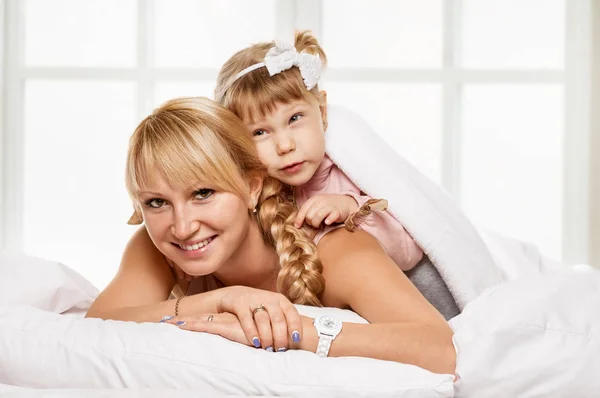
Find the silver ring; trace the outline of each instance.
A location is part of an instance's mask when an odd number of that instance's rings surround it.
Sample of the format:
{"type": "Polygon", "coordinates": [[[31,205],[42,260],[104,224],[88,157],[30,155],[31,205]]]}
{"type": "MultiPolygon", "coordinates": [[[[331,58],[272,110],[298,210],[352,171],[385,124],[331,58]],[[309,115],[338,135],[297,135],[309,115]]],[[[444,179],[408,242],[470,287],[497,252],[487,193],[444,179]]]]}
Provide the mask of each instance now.
{"type": "Polygon", "coordinates": [[[214,316],[212,314],[208,316],[207,321],[208,322],[214,321],[213,320],[214,316]]]}

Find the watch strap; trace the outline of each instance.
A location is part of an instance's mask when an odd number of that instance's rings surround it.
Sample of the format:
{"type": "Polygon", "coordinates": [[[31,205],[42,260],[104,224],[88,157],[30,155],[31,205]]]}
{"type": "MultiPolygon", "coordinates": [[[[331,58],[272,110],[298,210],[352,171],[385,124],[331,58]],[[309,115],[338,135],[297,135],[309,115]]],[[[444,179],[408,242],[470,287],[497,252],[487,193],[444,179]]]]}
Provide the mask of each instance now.
{"type": "Polygon", "coordinates": [[[327,357],[333,340],[333,336],[323,334],[319,334],[319,339],[317,347],[316,354],[320,357],[327,357]]]}

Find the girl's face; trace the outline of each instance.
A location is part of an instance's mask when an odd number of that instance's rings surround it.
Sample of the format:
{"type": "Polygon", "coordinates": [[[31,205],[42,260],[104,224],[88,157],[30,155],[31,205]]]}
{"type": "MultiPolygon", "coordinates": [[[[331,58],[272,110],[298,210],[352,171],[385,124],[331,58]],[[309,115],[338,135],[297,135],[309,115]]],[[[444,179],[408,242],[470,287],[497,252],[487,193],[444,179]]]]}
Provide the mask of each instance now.
{"type": "Polygon", "coordinates": [[[244,243],[248,235],[250,222],[249,205],[240,197],[233,193],[215,191],[208,186],[198,183],[186,190],[176,189],[170,185],[161,177],[151,186],[147,186],[138,196],[147,230],[156,247],[167,257],[172,260],[187,274],[197,276],[211,274],[230,262],[244,243]]]}
{"type": "Polygon", "coordinates": [[[278,103],[274,111],[259,120],[245,122],[256,143],[260,160],[266,166],[269,175],[291,186],[299,186],[308,182],[313,176],[323,159],[325,152],[324,115],[320,106],[316,103],[312,103],[305,100],[297,100],[288,104],[278,103]]]}

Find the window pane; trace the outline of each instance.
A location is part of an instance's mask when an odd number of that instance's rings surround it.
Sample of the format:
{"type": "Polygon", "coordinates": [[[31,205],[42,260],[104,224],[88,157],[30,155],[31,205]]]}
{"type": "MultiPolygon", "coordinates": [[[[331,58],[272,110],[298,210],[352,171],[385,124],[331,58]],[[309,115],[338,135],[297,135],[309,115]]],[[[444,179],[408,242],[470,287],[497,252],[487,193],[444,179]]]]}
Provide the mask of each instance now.
{"type": "Polygon", "coordinates": [[[124,180],[127,145],[136,123],[134,116],[135,102],[134,85],[130,83],[103,81],[99,82],[73,81],[29,81],[26,85],[25,130],[24,229],[24,249],[29,254],[60,261],[76,269],[98,287],[103,287],[114,275],[118,267],[122,251],[130,235],[136,228],[125,224],[132,213],[132,205],[126,192],[124,180]]]}
{"type": "Polygon", "coordinates": [[[130,67],[135,65],[136,51],[137,1],[130,0],[27,0],[25,4],[25,63],[31,66],[97,66],[130,67]]]}
{"type": "Polygon", "coordinates": [[[175,82],[161,82],[156,84],[155,89],[154,102],[153,106],[157,107],[166,101],[177,97],[190,96],[204,96],[212,99],[215,85],[214,81],[212,82],[182,82],[179,81],[175,82]]]}
{"type": "Polygon", "coordinates": [[[465,88],[464,103],[462,150],[462,197],[464,208],[476,222],[504,234],[537,244],[544,254],[557,259],[561,259],[562,197],[562,164],[563,114],[564,110],[562,85],[545,85],[511,86],[477,85],[465,88]]]}
{"type": "Polygon", "coordinates": [[[522,67],[541,68],[564,68],[565,22],[565,0],[463,0],[464,7],[463,24],[463,54],[464,66],[472,68],[518,68],[522,67]]]}
{"type": "Polygon", "coordinates": [[[380,67],[437,68],[441,66],[442,60],[443,0],[377,0],[373,1],[353,0],[323,0],[323,44],[331,67],[380,67]]]}
{"type": "Polygon", "coordinates": [[[160,67],[210,67],[219,68],[231,55],[254,42],[275,40],[275,0],[222,0],[218,1],[202,0],[155,0],[155,33],[156,37],[155,64],[160,67]]]}
{"type": "Polygon", "coordinates": [[[441,182],[441,149],[442,145],[441,126],[441,87],[433,84],[368,83],[327,83],[328,103],[347,106],[364,117],[379,134],[398,152],[436,182],[441,182]]]}

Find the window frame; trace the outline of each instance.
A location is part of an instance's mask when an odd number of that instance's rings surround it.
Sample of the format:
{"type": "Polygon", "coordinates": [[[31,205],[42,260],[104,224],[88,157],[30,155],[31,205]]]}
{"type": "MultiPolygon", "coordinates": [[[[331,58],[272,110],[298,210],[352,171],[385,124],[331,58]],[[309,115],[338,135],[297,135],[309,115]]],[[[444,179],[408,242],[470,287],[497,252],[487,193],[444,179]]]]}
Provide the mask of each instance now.
{"type": "MultiPolygon", "coordinates": [[[[441,69],[329,68],[325,80],[335,82],[368,82],[377,81],[439,84],[442,89],[442,185],[460,205],[460,168],[462,89],[465,84],[486,82],[503,83],[559,83],[565,86],[565,115],[563,153],[563,227],[561,232],[563,243],[563,261],[571,263],[589,263],[592,257],[590,239],[599,234],[600,227],[592,222],[592,199],[600,197],[600,188],[591,182],[592,173],[590,162],[600,152],[600,148],[592,146],[592,128],[598,129],[599,122],[592,118],[592,88],[593,34],[599,43],[600,0],[582,0],[566,1],[565,69],[514,69],[510,70],[464,69],[460,66],[462,0],[445,0],[443,21],[444,25],[443,61],[441,69]]],[[[22,249],[22,228],[24,128],[24,88],[26,79],[84,79],[95,80],[114,79],[136,82],[137,92],[135,115],[138,121],[151,111],[152,98],[155,82],[164,81],[214,80],[218,71],[213,68],[152,68],[154,40],[152,25],[154,1],[137,0],[137,27],[137,65],[132,68],[58,67],[25,67],[24,62],[23,2],[17,0],[0,0],[0,15],[4,27],[0,35],[0,55],[2,59],[0,83],[4,97],[0,109],[2,139],[0,143],[0,248],[22,249]]],[[[322,0],[281,0],[276,2],[276,38],[288,41],[294,28],[311,29],[319,38],[322,31],[322,0]]],[[[595,254],[593,259],[600,260],[600,252],[595,254]]]]}

